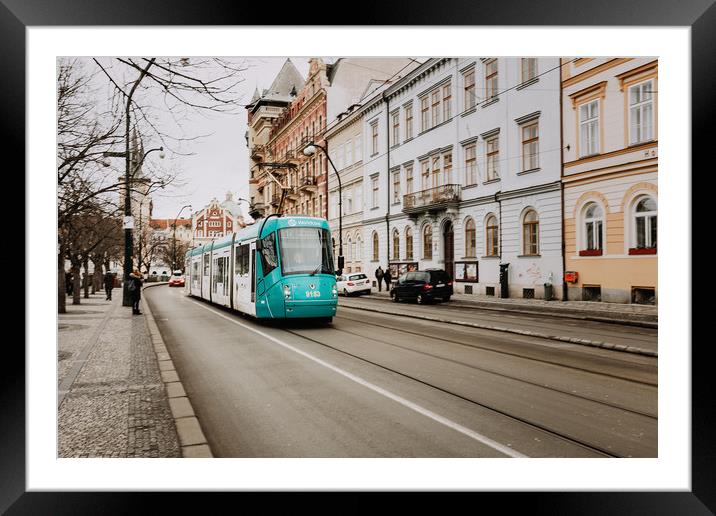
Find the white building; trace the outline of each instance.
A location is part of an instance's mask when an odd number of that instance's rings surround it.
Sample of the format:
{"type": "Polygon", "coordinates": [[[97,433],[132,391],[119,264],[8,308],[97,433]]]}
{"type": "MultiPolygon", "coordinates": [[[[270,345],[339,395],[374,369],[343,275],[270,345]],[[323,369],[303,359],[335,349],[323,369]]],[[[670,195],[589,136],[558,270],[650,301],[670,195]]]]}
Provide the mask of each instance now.
{"type": "Polygon", "coordinates": [[[363,243],[362,268],[372,276],[379,264],[400,273],[410,268],[444,268],[456,279],[455,292],[500,295],[500,265],[507,265],[509,297],[544,297],[544,282],[559,283],[562,276],[560,166],[560,62],[558,58],[435,58],[426,62],[367,101],[349,117],[362,117],[362,192],[354,194],[362,205],[363,243]]]}

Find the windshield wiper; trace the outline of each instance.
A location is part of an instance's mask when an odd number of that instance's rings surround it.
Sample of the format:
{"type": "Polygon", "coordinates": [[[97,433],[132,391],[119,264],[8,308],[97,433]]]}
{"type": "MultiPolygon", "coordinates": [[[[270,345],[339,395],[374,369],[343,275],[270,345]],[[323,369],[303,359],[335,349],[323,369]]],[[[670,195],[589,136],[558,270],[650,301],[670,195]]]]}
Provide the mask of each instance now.
{"type": "Polygon", "coordinates": [[[312,276],[314,275],[322,269],[322,264],[319,264],[317,268],[312,272],[308,275],[310,276],[312,276]]]}

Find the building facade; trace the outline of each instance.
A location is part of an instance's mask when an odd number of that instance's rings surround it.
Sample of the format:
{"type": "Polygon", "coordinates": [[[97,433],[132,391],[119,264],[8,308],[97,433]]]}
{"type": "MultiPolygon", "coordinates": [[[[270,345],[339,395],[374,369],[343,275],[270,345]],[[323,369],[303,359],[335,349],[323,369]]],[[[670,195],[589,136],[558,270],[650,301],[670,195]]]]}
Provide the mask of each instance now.
{"type": "Polygon", "coordinates": [[[658,153],[658,60],[654,58],[571,58],[562,60],[561,75],[564,146],[563,155],[565,268],[567,272],[567,291],[569,299],[627,303],[656,304],[658,293],[657,273],[658,153]]]}
{"type": "Polygon", "coordinates": [[[192,215],[192,236],[191,247],[202,245],[236,231],[246,225],[243,218],[241,211],[231,192],[227,192],[225,200],[221,203],[215,198],[205,207],[192,215]]]}
{"type": "MultiPolygon", "coordinates": [[[[559,100],[559,58],[431,58],[360,107],[363,120],[363,268],[372,275],[377,266],[391,267],[394,277],[410,269],[445,268],[455,279],[455,292],[501,296],[500,270],[506,274],[505,296],[545,298],[545,285],[559,284],[562,273],[560,176],[561,172],[559,100]]],[[[559,289],[548,289],[547,294],[560,298],[559,289]]]]}

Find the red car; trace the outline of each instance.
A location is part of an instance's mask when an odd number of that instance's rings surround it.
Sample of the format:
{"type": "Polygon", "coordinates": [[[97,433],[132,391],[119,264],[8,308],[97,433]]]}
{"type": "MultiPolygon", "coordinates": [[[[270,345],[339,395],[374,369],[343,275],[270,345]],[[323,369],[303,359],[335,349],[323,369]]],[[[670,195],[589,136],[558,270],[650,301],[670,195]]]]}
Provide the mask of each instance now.
{"type": "Polygon", "coordinates": [[[185,280],[183,275],[181,271],[175,271],[169,280],[169,284],[168,282],[169,287],[176,286],[180,287],[184,287],[185,285],[185,280]]]}

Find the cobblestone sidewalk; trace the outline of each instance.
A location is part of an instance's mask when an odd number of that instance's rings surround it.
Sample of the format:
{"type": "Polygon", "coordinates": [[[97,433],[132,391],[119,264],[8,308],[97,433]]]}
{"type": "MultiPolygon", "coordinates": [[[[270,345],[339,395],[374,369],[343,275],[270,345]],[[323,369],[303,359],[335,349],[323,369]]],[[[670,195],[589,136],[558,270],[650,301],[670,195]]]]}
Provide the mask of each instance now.
{"type": "Polygon", "coordinates": [[[82,301],[82,305],[72,305],[68,298],[67,313],[58,315],[58,457],[181,457],[181,451],[173,418],[144,316],[132,316],[130,307],[123,307],[121,301],[121,289],[114,289],[114,301],[106,301],[104,292],[99,292],[82,301]]]}

